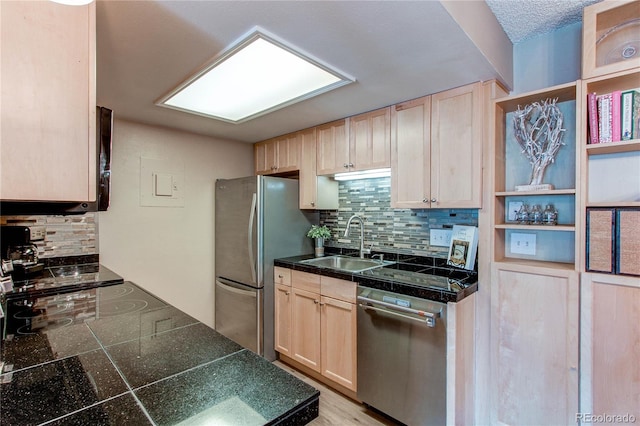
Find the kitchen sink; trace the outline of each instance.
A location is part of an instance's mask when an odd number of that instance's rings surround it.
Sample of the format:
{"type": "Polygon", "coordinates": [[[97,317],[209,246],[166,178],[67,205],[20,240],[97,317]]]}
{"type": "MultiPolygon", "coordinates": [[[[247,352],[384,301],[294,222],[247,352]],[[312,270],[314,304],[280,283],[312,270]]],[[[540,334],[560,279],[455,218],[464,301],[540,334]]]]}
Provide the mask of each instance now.
{"type": "Polygon", "coordinates": [[[326,257],[315,258],[301,261],[302,263],[320,267],[333,269],[355,273],[391,265],[397,263],[392,261],[383,261],[372,259],[363,259],[345,256],[330,256],[326,257]]]}

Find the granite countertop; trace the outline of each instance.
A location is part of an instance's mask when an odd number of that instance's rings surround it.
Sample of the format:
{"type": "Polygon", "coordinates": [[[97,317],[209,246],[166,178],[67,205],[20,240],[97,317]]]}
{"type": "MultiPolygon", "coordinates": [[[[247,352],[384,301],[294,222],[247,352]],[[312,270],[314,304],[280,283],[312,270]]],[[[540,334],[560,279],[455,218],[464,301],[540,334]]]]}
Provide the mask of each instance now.
{"type": "Polygon", "coordinates": [[[169,425],[187,422],[191,424],[292,425],[306,424],[318,415],[319,391],[259,356],[228,339],[209,327],[126,280],[123,284],[82,289],[76,292],[26,299],[30,304],[21,305],[18,299],[12,300],[7,312],[8,318],[22,306],[44,318],[40,323],[30,322],[24,329],[28,334],[21,334],[17,329],[2,342],[0,365],[0,424],[94,425],[98,424],[169,425]],[[70,313],[75,318],[63,326],[59,319],[70,313]]]}
{"type": "MultiPolygon", "coordinates": [[[[362,286],[413,296],[444,303],[451,302],[457,302],[477,291],[477,272],[446,266],[446,259],[409,255],[384,253],[384,261],[390,260],[396,263],[391,265],[356,273],[344,271],[302,263],[303,260],[314,259],[313,255],[296,256],[285,258],[275,259],[274,265],[287,268],[356,282],[362,286]]],[[[358,256],[357,251],[331,248],[327,247],[327,256],[336,255],[358,256]]]]}

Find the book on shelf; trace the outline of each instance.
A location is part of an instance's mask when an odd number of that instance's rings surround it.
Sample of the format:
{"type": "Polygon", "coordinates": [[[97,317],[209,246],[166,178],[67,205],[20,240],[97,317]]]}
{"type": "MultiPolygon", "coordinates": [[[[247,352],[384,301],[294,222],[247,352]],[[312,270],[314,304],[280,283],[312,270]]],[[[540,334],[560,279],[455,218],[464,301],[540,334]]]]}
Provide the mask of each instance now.
{"type": "Polygon", "coordinates": [[[594,92],[588,94],[588,103],[589,143],[591,144],[595,144],[599,143],[599,122],[598,115],[597,94],[594,92]]]}
{"type": "Polygon", "coordinates": [[[631,109],[632,132],[631,139],[640,139],[640,88],[632,90],[633,94],[634,92],[631,109]]]}
{"type": "Polygon", "coordinates": [[[640,138],[640,88],[623,91],[615,91],[598,95],[594,92],[587,95],[587,107],[589,136],[587,142],[589,144],[606,143],[631,140],[640,138]]]}
{"type": "Polygon", "coordinates": [[[448,265],[470,270],[474,269],[476,257],[478,241],[478,228],[475,226],[454,225],[453,227],[447,262],[448,265]]]}
{"type": "Polygon", "coordinates": [[[629,90],[631,91],[626,91],[621,94],[621,140],[629,140],[633,139],[633,132],[634,128],[633,124],[633,108],[634,98],[638,96],[636,90],[629,90]]]}
{"type": "Polygon", "coordinates": [[[621,139],[621,91],[618,90],[611,92],[611,142],[619,142],[621,139]]]}
{"type": "Polygon", "coordinates": [[[612,142],[612,101],[613,97],[611,93],[598,95],[598,106],[599,128],[599,143],[607,143],[612,142]]]}

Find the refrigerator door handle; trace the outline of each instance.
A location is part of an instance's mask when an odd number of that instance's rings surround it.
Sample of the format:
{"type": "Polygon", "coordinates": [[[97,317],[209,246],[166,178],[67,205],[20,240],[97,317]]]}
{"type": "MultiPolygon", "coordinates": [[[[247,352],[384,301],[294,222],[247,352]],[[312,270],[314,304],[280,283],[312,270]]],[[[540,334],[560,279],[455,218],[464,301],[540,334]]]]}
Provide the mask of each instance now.
{"type": "Polygon", "coordinates": [[[248,226],[248,249],[250,265],[252,280],[254,283],[259,284],[257,280],[256,264],[253,247],[254,248],[253,225],[255,220],[257,204],[257,194],[253,193],[249,219],[248,226]]]}
{"type": "Polygon", "coordinates": [[[238,284],[220,277],[218,277],[217,280],[219,285],[226,289],[228,291],[241,295],[249,296],[257,299],[257,289],[247,289],[247,287],[238,284]]]}

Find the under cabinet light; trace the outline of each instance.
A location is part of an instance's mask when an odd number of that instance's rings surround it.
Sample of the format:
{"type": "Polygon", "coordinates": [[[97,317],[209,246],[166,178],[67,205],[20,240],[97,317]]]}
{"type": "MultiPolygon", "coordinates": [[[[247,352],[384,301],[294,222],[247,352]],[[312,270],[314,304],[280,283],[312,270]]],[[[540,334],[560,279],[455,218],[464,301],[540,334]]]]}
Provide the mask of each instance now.
{"type": "Polygon", "coordinates": [[[50,0],[50,1],[61,4],[73,6],[82,6],[87,5],[93,2],[93,0],[50,0]]]}
{"type": "Polygon", "coordinates": [[[389,167],[385,169],[376,169],[363,171],[349,172],[335,174],[334,179],[338,181],[353,180],[369,178],[389,177],[391,174],[389,167]]]}
{"type": "Polygon", "coordinates": [[[176,89],[156,102],[157,105],[234,123],[246,121],[352,82],[352,79],[308,57],[261,31],[255,30],[184,82],[176,89]]]}

